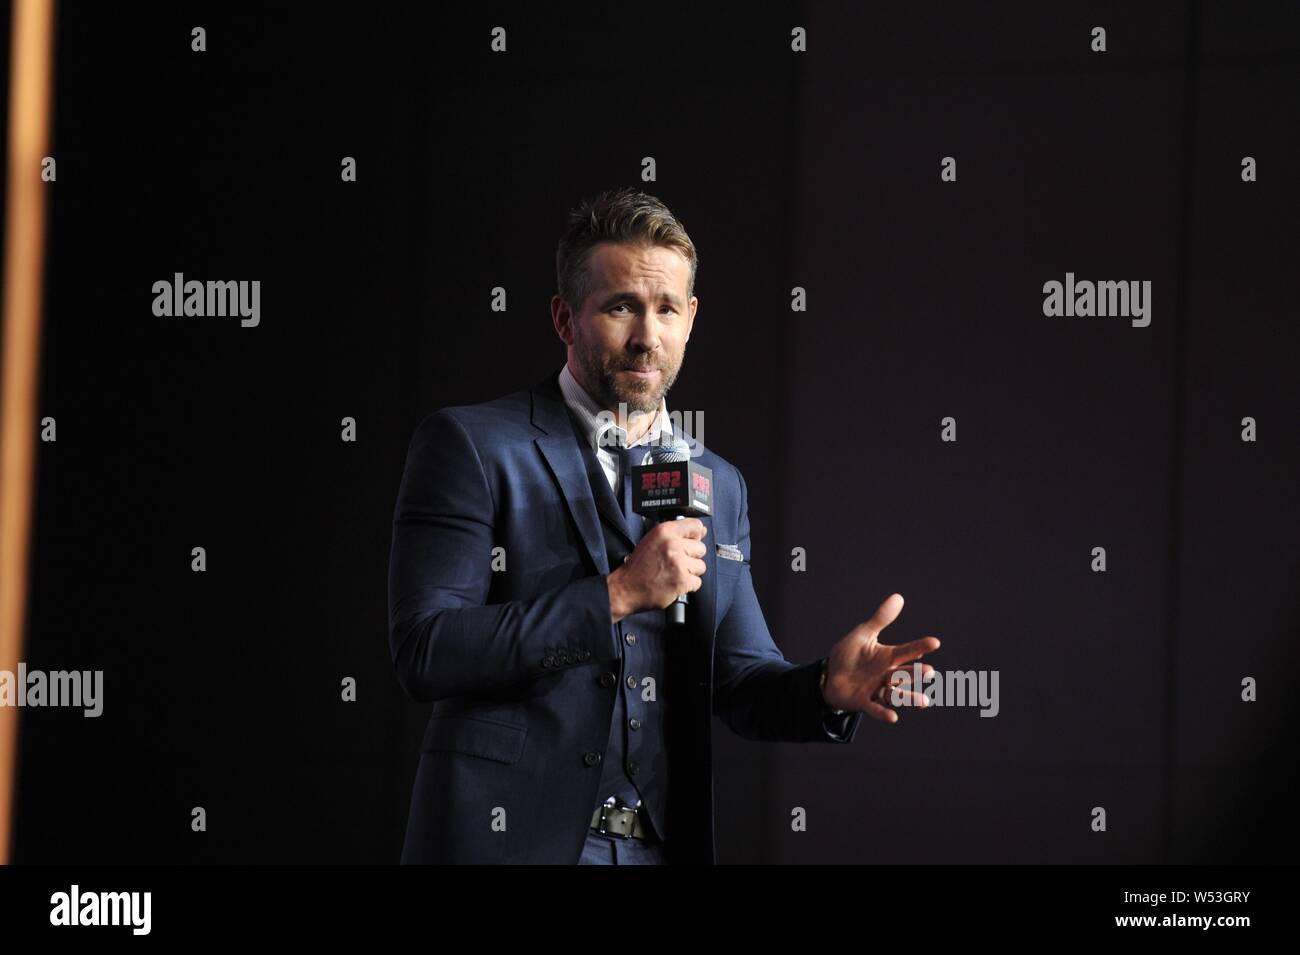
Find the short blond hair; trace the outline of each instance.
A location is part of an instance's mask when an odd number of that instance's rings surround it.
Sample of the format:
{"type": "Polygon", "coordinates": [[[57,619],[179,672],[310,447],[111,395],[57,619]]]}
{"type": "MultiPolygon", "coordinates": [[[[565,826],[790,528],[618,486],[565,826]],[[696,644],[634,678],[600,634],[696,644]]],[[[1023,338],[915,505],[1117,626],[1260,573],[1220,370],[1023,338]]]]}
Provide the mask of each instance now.
{"type": "Polygon", "coordinates": [[[569,225],[557,246],[556,269],[558,292],[574,312],[579,312],[591,290],[591,279],[588,268],[591,251],[599,243],[610,242],[669,247],[679,252],[690,264],[687,300],[693,295],[698,262],[695,246],[683,226],[662,201],[655,197],[631,187],[603,191],[593,199],[584,201],[569,214],[569,225]]]}

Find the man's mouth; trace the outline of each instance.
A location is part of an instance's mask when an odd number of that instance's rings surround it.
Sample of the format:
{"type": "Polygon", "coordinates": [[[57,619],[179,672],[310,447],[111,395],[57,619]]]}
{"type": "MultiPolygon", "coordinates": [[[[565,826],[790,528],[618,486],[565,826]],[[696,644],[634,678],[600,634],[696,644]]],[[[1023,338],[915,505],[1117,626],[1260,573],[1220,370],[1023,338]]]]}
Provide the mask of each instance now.
{"type": "Polygon", "coordinates": [[[641,368],[636,367],[623,369],[636,377],[647,378],[652,377],[658,373],[658,369],[652,366],[651,367],[641,368]]]}

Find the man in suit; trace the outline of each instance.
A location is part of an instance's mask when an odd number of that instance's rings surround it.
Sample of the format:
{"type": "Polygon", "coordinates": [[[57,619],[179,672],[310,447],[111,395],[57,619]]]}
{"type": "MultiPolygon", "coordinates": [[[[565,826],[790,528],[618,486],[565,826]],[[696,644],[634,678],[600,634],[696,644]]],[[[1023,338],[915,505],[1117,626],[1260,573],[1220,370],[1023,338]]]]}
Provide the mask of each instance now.
{"type": "Polygon", "coordinates": [[[924,694],[907,690],[905,665],[940,646],[934,636],[893,647],[876,639],[903,606],[897,593],[816,661],[792,665],[773,643],[753,589],[746,483],[737,468],[672,426],[665,397],[680,369],[697,310],[695,247],[674,215],[654,197],[627,189],[603,194],[575,211],[557,251],[558,292],[551,301],[553,324],[567,351],[566,365],[532,387],[477,405],[448,407],[423,418],[411,441],[395,511],[389,578],[389,642],[399,682],[411,698],[435,703],[423,738],[402,856],[403,863],[714,863],[710,719],[715,714],[735,733],[754,740],[849,743],[864,712],[888,723],[899,718],[884,702],[924,706],[924,694]],[[712,471],[713,514],[663,523],[647,522],[632,511],[629,472],[652,446],[685,442],[695,460],[712,471]],[[681,593],[690,594],[684,626],[671,625],[663,610],[681,593]]]}

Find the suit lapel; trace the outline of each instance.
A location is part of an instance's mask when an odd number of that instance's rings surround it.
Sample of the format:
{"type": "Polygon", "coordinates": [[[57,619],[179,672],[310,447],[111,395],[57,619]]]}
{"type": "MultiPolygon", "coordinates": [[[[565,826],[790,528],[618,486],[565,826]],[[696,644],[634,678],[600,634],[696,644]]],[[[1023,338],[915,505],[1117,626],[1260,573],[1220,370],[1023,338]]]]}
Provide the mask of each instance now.
{"type": "Polygon", "coordinates": [[[599,573],[607,575],[610,571],[604,541],[591,491],[593,485],[588,478],[586,465],[558,384],[558,371],[531,388],[531,423],[544,433],[533,440],[545,460],[579,532],[590,557],[599,573]]]}
{"type": "Polygon", "coordinates": [[[620,504],[615,498],[594,449],[582,442],[559,387],[557,371],[532,388],[532,423],[547,434],[534,440],[546,460],[595,564],[602,573],[609,573],[608,560],[596,512],[600,511],[623,538],[629,550],[634,547],[620,504]]]}
{"type": "Polygon", "coordinates": [[[581,443],[580,448],[590,486],[594,488],[596,506],[600,512],[617,532],[621,535],[630,550],[635,546],[621,505],[616,498],[598,458],[596,451],[589,444],[581,443]]]}

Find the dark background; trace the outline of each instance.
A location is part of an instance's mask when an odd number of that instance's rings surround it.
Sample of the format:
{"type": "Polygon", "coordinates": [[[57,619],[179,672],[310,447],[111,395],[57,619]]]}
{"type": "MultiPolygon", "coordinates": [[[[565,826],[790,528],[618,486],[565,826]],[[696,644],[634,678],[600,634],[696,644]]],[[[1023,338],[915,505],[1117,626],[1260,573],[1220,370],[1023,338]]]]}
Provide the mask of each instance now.
{"type": "Polygon", "coordinates": [[[288,7],[238,16],[217,2],[127,15],[108,5],[59,6],[46,317],[39,414],[57,418],[58,443],[40,445],[28,667],[105,670],[105,712],[23,710],[15,862],[397,862],[426,707],[403,697],[387,654],[386,577],[392,510],[409,437],[425,413],[523,388],[564,363],[547,311],[565,211],[602,188],[642,184],[678,214],[700,250],[698,321],[669,408],[705,413],[704,441],[743,470],[751,493],[755,582],[776,641],[794,663],[816,658],[895,590],[908,601],[886,642],[939,635],[936,668],[999,670],[1002,712],[989,720],[970,707],[905,712],[892,727],[866,718],[850,747],[745,742],[714,721],[720,862],[1280,862],[1294,859],[1297,594],[1297,164],[1300,160],[1300,14],[1295,4],[908,4],[693,5],[689,12],[555,5],[537,11],[288,7]],[[151,284],[180,270],[187,278],[262,281],[261,320],[153,317],[151,284]],[[1153,322],[1042,316],[1042,283],[1077,278],[1153,281],[1153,322]],[[810,53],[789,53],[791,26],[807,27],[810,53]],[[957,157],[959,182],[939,181],[939,159],[957,157]],[[508,28],[508,54],[488,50],[495,25],[508,28]],[[357,418],[359,442],[340,442],[341,417],[357,418]],[[1239,701],[1242,677],[1259,680],[1259,702],[1239,701]],[[1240,182],[1243,155],[1258,159],[1259,182],[1240,182]],[[358,182],[340,182],[341,157],[357,157],[358,182]],[[790,832],[791,807],[808,809],[808,832],[790,832]],[[1089,51],[1095,25],[1107,27],[1109,53],[1089,51]],[[794,285],[808,288],[808,312],[789,311],[794,285]],[[191,547],[207,548],[208,572],[190,572],[191,547]],[[208,832],[190,832],[191,807],[207,808],[208,832]],[[958,418],[958,443],[938,440],[946,415],[958,418]],[[207,28],[207,53],[190,52],[192,26],[207,28]],[[1245,415],[1259,421],[1256,444],[1238,439],[1245,415]],[[1108,832],[1090,831],[1092,807],[1106,807],[1108,832]],[[339,702],[346,676],[358,680],[359,702],[339,702]],[[790,572],[794,546],[807,548],[808,572],[790,572]],[[1094,546],[1107,548],[1108,572],[1089,570],[1094,546]],[[496,285],[509,292],[507,313],[488,308],[496,285]],[[657,159],[657,182],[639,182],[645,155],[657,159]]]}

